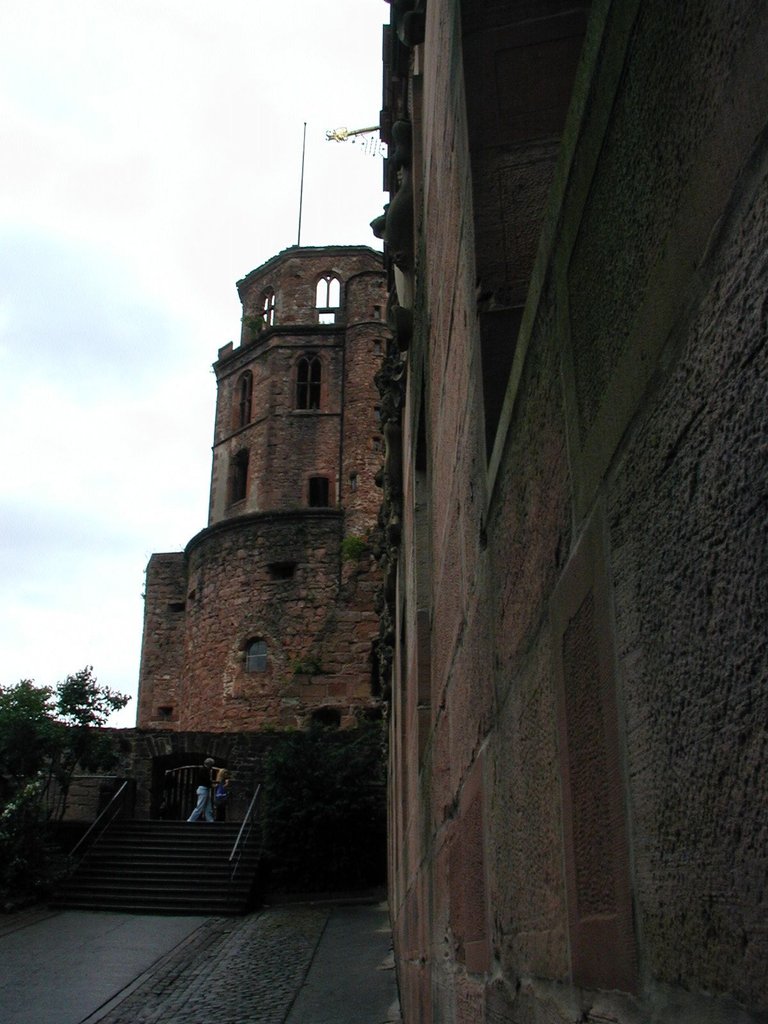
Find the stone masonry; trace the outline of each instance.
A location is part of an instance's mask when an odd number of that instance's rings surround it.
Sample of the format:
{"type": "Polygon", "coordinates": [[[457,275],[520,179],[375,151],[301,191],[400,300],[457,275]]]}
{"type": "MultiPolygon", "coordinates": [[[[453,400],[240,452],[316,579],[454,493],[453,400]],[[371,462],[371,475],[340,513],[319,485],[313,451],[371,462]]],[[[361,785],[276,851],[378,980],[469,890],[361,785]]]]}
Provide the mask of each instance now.
{"type": "Polygon", "coordinates": [[[615,1022],[621,1024],[763,1024],[768,1018],[768,818],[767,469],[768,289],[768,6],[759,0],[592,0],[494,0],[393,0],[385,33],[382,132],[389,145],[386,178],[392,201],[372,227],[384,241],[398,356],[387,364],[385,608],[382,623],[391,673],[390,768],[390,902],[404,1020],[410,1024],[615,1022]]]}
{"type": "Polygon", "coordinates": [[[213,732],[255,731],[268,727],[303,727],[318,713],[327,723],[348,726],[378,708],[375,649],[379,626],[374,610],[376,576],[369,536],[376,523],[380,494],[375,482],[383,450],[375,376],[388,335],[384,317],[386,290],[380,256],[366,246],[287,249],[237,283],[243,307],[241,342],[220,349],[216,363],[217,398],[208,525],[180,552],[153,554],[148,566],[138,714],[138,727],[213,732]]]}

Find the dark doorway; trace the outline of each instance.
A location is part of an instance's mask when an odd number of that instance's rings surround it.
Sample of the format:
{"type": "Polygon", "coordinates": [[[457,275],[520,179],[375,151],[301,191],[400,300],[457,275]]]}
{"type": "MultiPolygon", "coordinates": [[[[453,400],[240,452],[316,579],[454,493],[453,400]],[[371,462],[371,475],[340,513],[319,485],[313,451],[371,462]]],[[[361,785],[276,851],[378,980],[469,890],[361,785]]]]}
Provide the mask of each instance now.
{"type": "MultiPolygon", "coordinates": [[[[150,817],[154,819],[175,820],[186,820],[194,808],[197,800],[198,770],[209,753],[198,753],[182,752],[158,756],[153,759],[150,804],[150,817]]],[[[217,767],[226,767],[225,763],[217,762],[217,767]]]]}

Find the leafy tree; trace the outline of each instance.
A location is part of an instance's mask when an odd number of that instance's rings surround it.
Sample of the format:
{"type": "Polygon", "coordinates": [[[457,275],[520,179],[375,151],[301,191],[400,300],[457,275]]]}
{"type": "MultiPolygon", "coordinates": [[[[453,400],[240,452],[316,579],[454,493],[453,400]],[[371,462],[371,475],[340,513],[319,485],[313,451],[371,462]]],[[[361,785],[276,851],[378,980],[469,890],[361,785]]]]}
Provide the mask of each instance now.
{"type": "Polygon", "coordinates": [[[20,780],[33,778],[41,771],[56,745],[58,728],[55,722],[51,687],[38,687],[30,680],[22,680],[14,687],[0,687],[0,774],[17,785],[20,780]]]}
{"type": "Polygon", "coordinates": [[[130,698],[99,684],[93,674],[93,666],[87,666],[80,671],[68,677],[62,682],[57,683],[55,705],[56,717],[67,725],[80,728],[104,726],[110,714],[126,706],[130,698]]]}
{"type": "Polygon", "coordinates": [[[124,707],[130,698],[98,684],[91,666],[86,667],[52,687],[37,687],[32,680],[22,680],[14,686],[0,687],[0,890],[18,895],[21,890],[34,890],[52,874],[56,861],[49,839],[49,822],[63,817],[72,778],[76,770],[90,771],[107,770],[116,762],[117,756],[111,738],[102,732],[109,714],[124,707]]]}
{"type": "Polygon", "coordinates": [[[56,684],[54,704],[56,718],[59,724],[59,746],[52,761],[53,774],[59,786],[59,798],[55,810],[57,816],[63,817],[72,777],[78,768],[90,772],[109,770],[116,763],[117,757],[112,740],[100,731],[111,713],[124,708],[130,698],[98,684],[90,665],[56,684]]]}
{"type": "Polygon", "coordinates": [[[116,761],[112,741],[100,731],[111,713],[124,707],[130,698],[99,684],[90,665],[51,687],[37,687],[32,680],[22,680],[15,686],[0,688],[0,769],[3,784],[0,799],[6,800],[25,782],[38,778],[45,780],[41,798],[47,800],[47,816],[63,817],[72,776],[78,768],[85,771],[108,770],[116,761]],[[54,779],[58,787],[49,785],[54,779]]]}

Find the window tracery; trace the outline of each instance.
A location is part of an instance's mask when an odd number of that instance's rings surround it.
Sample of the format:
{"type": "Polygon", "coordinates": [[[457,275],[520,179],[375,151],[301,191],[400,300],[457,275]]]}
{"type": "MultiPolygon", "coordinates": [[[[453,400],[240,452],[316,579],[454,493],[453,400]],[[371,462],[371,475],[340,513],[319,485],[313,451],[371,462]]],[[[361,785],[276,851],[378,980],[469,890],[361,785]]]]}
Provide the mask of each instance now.
{"type": "Polygon", "coordinates": [[[237,390],[236,427],[242,427],[251,422],[252,412],[253,376],[251,371],[245,371],[238,380],[237,390]]]}
{"type": "Polygon", "coordinates": [[[319,356],[304,356],[299,359],[297,364],[296,391],[296,408],[306,410],[316,410],[320,408],[322,378],[322,362],[319,356]]]}
{"type": "Polygon", "coordinates": [[[274,326],[275,320],[276,298],[274,289],[268,287],[264,293],[262,303],[262,316],[265,328],[274,326]]]}
{"type": "Polygon", "coordinates": [[[332,324],[336,322],[336,316],[341,304],[341,284],[339,278],[332,274],[326,274],[319,279],[316,286],[316,308],[318,315],[318,322],[322,324],[332,324]]]}

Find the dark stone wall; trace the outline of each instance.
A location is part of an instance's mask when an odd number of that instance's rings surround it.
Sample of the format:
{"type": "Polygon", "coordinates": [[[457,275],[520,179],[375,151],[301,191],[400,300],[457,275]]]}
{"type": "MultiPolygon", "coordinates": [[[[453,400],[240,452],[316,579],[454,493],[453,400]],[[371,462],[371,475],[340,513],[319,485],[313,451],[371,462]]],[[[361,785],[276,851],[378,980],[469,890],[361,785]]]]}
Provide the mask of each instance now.
{"type": "MultiPolygon", "coordinates": [[[[573,99],[560,130],[544,94],[529,87],[550,57],[573,45],[576,15],[561,4],[429,2],[424,42],[405,52],[396,38],[403,10],[395,7],[387,57],[386,123],[406,116],[413,124],[414,268],[409,281],[414,331],[404,357],[402,539],[389,552],[396,559],[390,763],[390,895],[405,1021],[617,1021],[753,1023],[768,1013],[766,915],[766,612],[766,285],[768,281],[768,84],[764,72],[768,11],[757,1],[593,4],[574,79],[549,82],[555,100],[567,85],[573,99]],[[487,347],[508,345],[494,365],[503,385],[488,379],[487,347]],[[526,302],[517,321],[499,315],[521,288],[526,302]],[[510,186],[513,150],[522,184],[510,186]],[[543,205],[540,185],[551,173],[551,189],[543,205]]],[[[551,76],[565,76],[569,61],[552,60],[551,76]]]]}
{"type": "Polygon", "coordinates": [[[184,640],[187,582],[185,558],[182,551],[164,554],[153,554],[146,569],[144,619],[137,717],[138,722],[147,722],[160,717],[159,707],[171,708],[170,715],[178,717],[179,700],[184,668],[184,640]]]}
{"type": "Polygon", "coordinates": [[[766,643],[760,636],[767,609],[763,581],[766,569],[766,469],[763,444],[768,432],[765,390],[768,362],[764,297],[768,283],[768,165],[764,164],[747,177],[751,187],[727,213],[696,309],[681,328],[674,364],[626,447],[625,470],[610,486],[607,498],[613,549],[619,654],[623,671],[627,721],[628,762],[638,835],[650,838],[636,851],[637,892],[645,928],[646,952],[655,975],[669,984],[680,978],[712,990],[729,990],[749,1004],[765,990],[761,964],[768,953],[759,923],[768,911],[761,843],[766,817],[764,782],[766,694],[759,681],[766,678],[766,643]]]}
{"type": "MultiPolygon", "coordinates": [[[[161,730],[122,729],[108,730],[119,752],[119,762],[114,771],[114,778],[135,780],[134,817],[142,819],[159,817],[165,769],[200,764],[209,756],[213,757],[217,766],[229,768],[232,780],[227,810],[227,820],[242,821],[257,786],[264,781],[266,757],[273,746],[281,741],[278,734],[243,732],[206,732],[192,733],[175,730],[161,730]]],[[[68,805],[67,820],[93,821],[100,798],[100,789],[115,784],[111,779],[81,777],[73,785],[68,805]]],[[[184,809],[188,815],[194,807],[194,798],[190,797],[190,807],[184,809]]]]}

